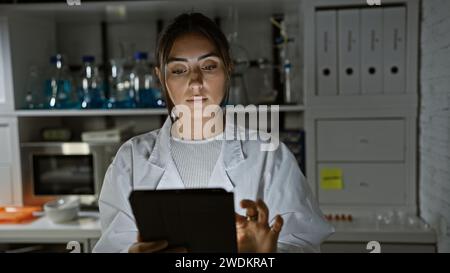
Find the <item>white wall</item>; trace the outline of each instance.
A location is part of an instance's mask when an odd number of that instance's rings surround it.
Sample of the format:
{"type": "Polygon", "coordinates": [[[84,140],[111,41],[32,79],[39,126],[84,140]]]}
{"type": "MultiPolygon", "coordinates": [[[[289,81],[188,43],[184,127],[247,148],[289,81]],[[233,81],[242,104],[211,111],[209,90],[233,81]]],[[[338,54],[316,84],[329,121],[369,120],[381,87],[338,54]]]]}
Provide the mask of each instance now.
{"type": "MultiPolygon", "coordinates": [[[[450,232],[450,16],[450,0],[423,0],[421,44],[422,55],[421,60],[421,84],[420,150],[420,179],[419,188],[420,208],[422,217],[435,226],[440,227],[444,219],[450,232]]],[[[444,236],[442,232],[438,232],[438,248],[440,252],[450,252],[450,234],[444,236]]]]}

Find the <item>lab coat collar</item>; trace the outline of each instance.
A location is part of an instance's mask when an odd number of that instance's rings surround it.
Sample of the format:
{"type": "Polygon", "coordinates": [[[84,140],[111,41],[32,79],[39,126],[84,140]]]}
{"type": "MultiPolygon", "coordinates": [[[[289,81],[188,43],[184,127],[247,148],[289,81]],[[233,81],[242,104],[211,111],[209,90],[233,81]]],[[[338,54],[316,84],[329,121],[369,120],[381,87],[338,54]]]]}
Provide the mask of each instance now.
{"type": "MultiPolygon", "coordinates": [[[[168,117],[157,135],[156,140],[153,150],[148,159],[150,167],[147,173],[147,176],[142,179],[139,184],[147,188],[158,189],[185,188],[172,159],[170,149],[170,134],[172,123],[170,117],[168,117]],[[173,171],[167,171],[168,168],[173,171]]],[[[236,169],[246,158],[243,152],[241,139],[235,140],[224,140],[222,144],[221,151],[219,155],[218,161],[212,173],[207,187],[223,188],[228,191],[232,191],[236,185],[235,177],[238,177],[236,169]]],[[[234,126],[227,124],[225,127],[224,138],[227,130],[234,130],[234,126]]]]}
{"type": "Polygon", "coordinates": [[[170,137],[170,133],[172,122],[168,116],[162,127],[159,131],[156,138],[156,142],[154,146],[153,150],[148,159],[149,163],[162,169],[166,168],[167,163],[171,156],[170,151],[169,141],[170,137]]]}

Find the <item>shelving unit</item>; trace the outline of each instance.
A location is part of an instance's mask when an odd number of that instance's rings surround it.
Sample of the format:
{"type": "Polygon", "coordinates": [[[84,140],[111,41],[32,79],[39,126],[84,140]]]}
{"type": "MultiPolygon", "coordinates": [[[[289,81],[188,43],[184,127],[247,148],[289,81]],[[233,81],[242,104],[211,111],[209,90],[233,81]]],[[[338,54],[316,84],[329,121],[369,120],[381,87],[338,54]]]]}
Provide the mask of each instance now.
{"type": "Polygon", "coordinates": [[[75,117],[104,116],[139,116],[162,115],[167,115],[167,108],[162,108],[160,109],[135,109],[131,110],[127,109],[101,110],[18,110],[14,112],[17,117],[44,117],[71,116],[75,117]]]}
{"type": "MultiPolygon", "coordinates": [[[[101,60],[106,48],[113,57],[118,51],[116,43],[123,40],[136,42],[136,51],[142,46],[148,52],[154,50],[157,19],[169,19],[193,3],[187,2],[177,5],[175,0],[166,6],[162,3],[143,3],[132,2],[117,2],[108,9],[105,3],[87,3],[80,9],[69,9],[63,4],[53,4],[34,6],[21,6],[16,10],[12,7],[4,10],[0,15],[2,44],[1,51],[4,59],[10,52],[11,60],[7,59],[2,63],[2,77],[13,85],[0,87],[5,101],[0,109],[2,117],[11,124],[17,124],[20,140],[34,139],[23,134],[39,131],[40,127],[49,125],[74,124],[91,129],[97,125],[102,126],[117,122],[125,122],[131,118],[144,125],[142,129],[157,128],[166,113],[166,109],[94,110],[19,110],[21,101],[24,96],[24,85],[27,69],[32,62],[45,67],[49,55],[57,51],[68,51],[68,56],[76,61],[83,52],[95,55],[101,60]],[[108,43],[106,47],[99,44],[99,35],[104,22],[107,22],[108,43]],[[129,11],[128,18],[123,18],[110,10],[118,9],[123,6],[129,11]],[[74,47],[70,42],[82,38],[90,43],[79,43],[74,47]],[[149,11],[153,17],[149,20],[145,11],[149,11]],[[33,50],[34,54],[29,53],[32,40],[33,50]]],[[[304,105],[280,105],[281,120],[294,128],[305,128],[307,144],[307,175],[313,189],[321,201],[325,193],[321,195],[319,169],[320,164],[341,162],[319,157],[317,151],[318,139],[323,139],[317,133],[324,121],[330,120],[349,121],[363,118],[365,122],[375,119],[400,119],[405,127],[403,144],[405,148],[402,178],[405,182],[407,194],[403,207],[415,210],[416,161],[415,157],[417,105],[417,48],[409,47],[405,59],[405,89],[403,93],[387,94],[366,94],[363,89],[358,95],[349,95],[344,89],[341,95],[337,90],[335,96],[323,96],[318,90],[318,71],[316,51],[316,12],[320,10],[331,10],[337,13],[343,6],[346,10],[354,8],[369,8],[357,0],[283,1],[266,1],[256,13],[250,7],[258,1],[248,0],[247,1],[217,2],[217,8],[205,1],[197,1],[198,11],[204,12],[212,17],[227,17],[226,10],[229,5],[245,10],[241,22],[247,29],[242,28],[240,43],[253,47],[251,59],[266,55],[270,56],[271,52],[269,15],[280,11],[289,14],[297,21],[300,40],[299,46],[304,82],[297,90],[304,105]],[[268,37],[266,43],[259,39],[256,45],[254,35],[263,35],[268,37]]],[[[387,0],[382,3],[391,7],[405,7],[407,11],[406,35],[408,45],[416,45],[418,18],[418,0],[387,0]]],[[[258,75],[250,75],[249,82],[258,90],[258,75]]],[[[335,203],[326,201],[323,206],[347,206],[347,203],[335,203]]],[[[12,174],[13,184],[20,183],[17,174],[12,174]]],[[[10,147],[19,147],[20,143],[11,143],[10,147]]],[[[21,165],[15,159],[8,164],[21,165]]],[[[354,158],[355,163],[365,161],[354,158]]],[[[222,21],[225,30],[227,22],[222,21]]],[[[20,204],[20,197],[14,199],[20,204]]],[[[253,99],[257,94],[249,94],[253,99]]],[[[17,190],[14,195],[20,194],[17,190]]]]}
{"type": "MultiPolygon", "coordinates": [[[[159,108],[157,109],[124,109],[102,110],[16,110],[12,115],[19,117],[40,117],[63,116],[142,116],[163,115],[167,115],[167,108],[159,108]]],[[[306,108],[302,105],[282,105],[278,108],[280,112],[301,112],[306,108]]]]}
{"type": "MultiPolygon", "coordinates": [[[[109,59],[122,58],[130,55],[131,51],[143,51],[149,53],[154,52],[158,29],[179,13],[193,10],[204,13],[218,22],[226,34],[234,32],[233,21],[229,18],[231,8],[239,12],[239,45],[249,49],[249,60],[267,59],[270,63],[272,57],[271,24],[269,18],[275,14],[284,14],[293,28],[290,34],[296,36],[296,62],[301,65],[301,15],[301,0],[272,0],[263,2],[256,0],[235,1],[223,0],[214,1],[197,0],[193,1],[127,1],[82,3],[79,7],[70,7],[60,2],[20,5],[3,5],[0,14],[0,79],[5,79],[3,85],[0,81],[0,131],[9,138],[0,146],[0,151],[7,148],[10,156],[0,167],[0,174],[7,179],[0,184],[0,203],[16,204],[20,205],[22,201],[20,144],[24,142],[40,141],[42,128],[69,128],[79,141],[80,132],[104,129],[134,121],[136,134],[159,128],[167,115],[167,109],[59,110],[22,110],[23,102],[26,95],[26,84],[30,66],[37,66],[42,73],[48,65],[49,56],[61,52],[67,57],[69,66],[75,70],[80,66],[81,56],[87,54],[95,56],[97,65],[104,68],[109,59]]],[[[299,105],[279,105],[280,121],[286,124],[286,129],[302,129],[305,109],[301,84],[293,84],[292,89],[297,91],[296,95],[299,105]]],[[[250,104],[257,104],[257,97],[263,86],[261,70],[249,68],[245,71],[248,96],[254,100],[250,104]]],[[[291,70],[293,78],[300,82],[302,69],[298,66],[298,74],[291,70]]],[[[270,76],[268,80],[272,81],[272,67],[266,71],[270,76]]]]}

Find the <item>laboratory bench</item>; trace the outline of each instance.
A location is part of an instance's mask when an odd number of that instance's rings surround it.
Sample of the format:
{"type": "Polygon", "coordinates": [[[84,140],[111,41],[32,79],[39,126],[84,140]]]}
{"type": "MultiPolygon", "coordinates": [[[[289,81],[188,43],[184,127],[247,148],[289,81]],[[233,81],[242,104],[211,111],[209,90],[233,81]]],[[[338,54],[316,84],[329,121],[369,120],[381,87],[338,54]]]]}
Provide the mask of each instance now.
{"type": "Polygon", "coordinates": [[[38,246],[50,245],[49,252],[58,251],[71,252],[72,248],[65,249],[71,245],[68,243],[74,241],[79,243],[80,252],[90,253],[101,235],[101,230],[99,216],[99,212],[80,212],[78,219],[70,222],[58,224],[54,223],[44,215],[31,222],[20,224],[0,224],[0,245],[7,245],[8,248],[13,249],[21,248],[26,249],[34,249],[38,246]],[[51,246],[60,245],[58,250],[51,246]]]}
{"type": "Polygon", "coordinates": [[[354,253],[368,253],[374,250],[370,245],[369,242],[379,243],[381,253],[432,253],[437,252],[437,240],[435,231],[429,225],[418,218],[414,218],[413,222],[406,222],[402,224],[397,222],[387,223],[373,219],[369,217],[356,218],[351,221],[330,221],[335,228],[336,232],[329,237],[321,246],[321,251],[325,253],[347,252],[354,253]]]}
{"type": "MultiPolygon", "coordinates": [[[[391,224],[379,223],[369,218],[356,218],[351,221],[330,221],[337,231],[332,235],[322,244],[321,249],[323,253],[347,252],[354,253],[360,252],[365,253],[371,252],[371,248],[367,249],[367,244],[372,241],[380,242],[380,252],[436,252],[436,235],[434,230],[421,220],[417,218],[417,222],[414,225],[408,224],[389,223],[391,224]]],[[[71,252],[66,247],[69,242],[75,241],[80,243],[82,252],[90,253],[101,235],[101,230],[99,216],[99,212],[80,212],[79,218],[75,221],[62,224],[56,224],[50,221],[47,217],[43,216],[27,224],[0,225],[0,244],[11,244],[13,250],[15,245],[26,244],[33,245],[45,244],[49,245],[54,244],[58,244],[62,245],[58,251],[71,252]]]]}

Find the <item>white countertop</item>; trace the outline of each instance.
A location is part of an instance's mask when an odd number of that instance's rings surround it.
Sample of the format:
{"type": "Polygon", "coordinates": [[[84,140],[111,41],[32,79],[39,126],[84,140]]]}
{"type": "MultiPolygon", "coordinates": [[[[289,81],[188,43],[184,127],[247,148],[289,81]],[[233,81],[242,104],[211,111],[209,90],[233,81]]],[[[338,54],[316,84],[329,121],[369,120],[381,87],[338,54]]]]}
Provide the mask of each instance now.
{"type": "Polygon", "coordinates": [[[70,222],[58,224],[54,223],[44,215],[31,222],[23,224],[0,224],[0,242],[15,242],[40,240],[45,241],[57,241],[59,240],[64,241],[70,239],[76,240],[77,239],[98,239],[101,235],[101,230],[98,212],[80,212],[78,219],[70,222]]]}
{"type": "Polygon", "coordinates": [[[436,244],[436,232],[428,226],[421,220],[417,217],[417,223],[413,225],[393,223],[389,224],[381,223],[365,218],[355,218],[352,222],[340,221],[332,221],[331,223],[337,231],[327,239],[326,242],[363,242],[376,241],[388,243],[406,243],[429,244],[436,244]]]}
{"type": "MultiPolygon", "coordinates": [[[[62,224],[56,224],[50,221],[47,217],[43,216],[29,223],[23,224],[0,224],[0,242],[20,242],[36,240],[47,241],[55,241],[97,239],[101,237],[101,230],[98,212],[80,212],[78,220],[62,224]]],[[[428,228],[420,219],[417,225],[412,226],[408,225],[390,224],[389,225],[375,222],[364,218],[356,218],[352,222],[336,221],[331,222],[337,231],[327,239],[325,243],[378,241],[388,243],[403,243],[436,244],[436,235],[433,229],[428,228]]]]}

